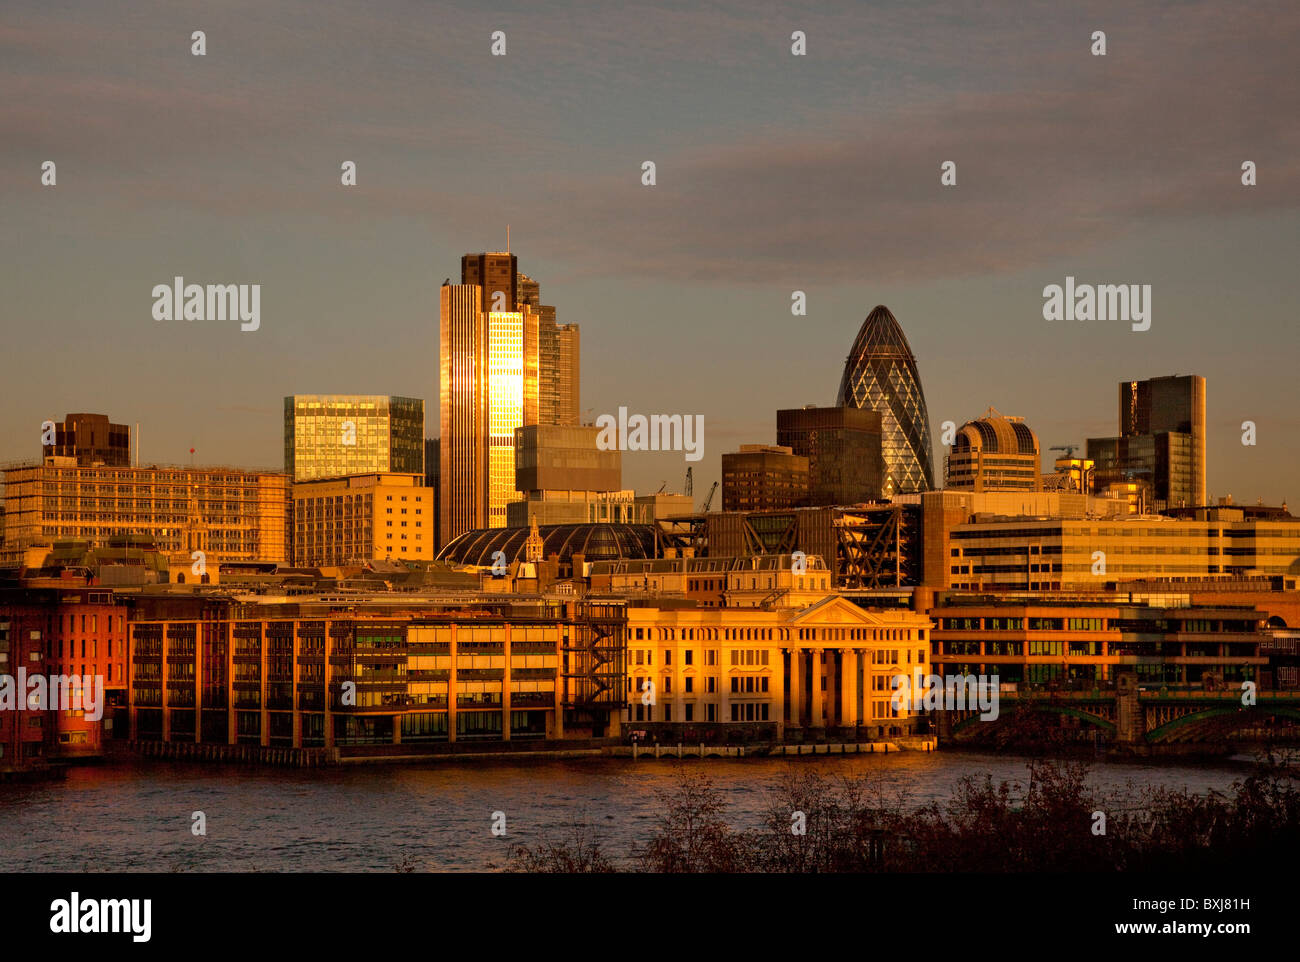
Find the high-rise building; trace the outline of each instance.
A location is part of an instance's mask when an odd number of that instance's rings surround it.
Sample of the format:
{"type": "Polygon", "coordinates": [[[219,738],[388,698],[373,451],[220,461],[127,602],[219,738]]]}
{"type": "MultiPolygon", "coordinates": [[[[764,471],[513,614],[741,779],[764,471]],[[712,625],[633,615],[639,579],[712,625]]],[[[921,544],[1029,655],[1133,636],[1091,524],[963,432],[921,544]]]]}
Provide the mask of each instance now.
{"type": "Polygon", "coordinates": [[[809,462],[807,457],[794,454],[789,447],[757,444],[740,445],[739,452],[722,454],[722,494],[724,511],[776,510],[804,506],[808,497],[809,462]]]}
{"type": "Polygon", "coordinates": [[[67,414],[64,421],[54,423],[54,444],[43,444],[43,456],[73,457],[77,464],[87,466],[98,463],[110,466],[128,466],[130,462],[130,428],[126,425],[111,423],[106,415],[85,413],[67,414]]]}
{"type": "Polygon", "coordinates": [[[1143,381],[1124,381],[1119,384],[1119,437],[1087,439],[1087,457],[1095,461],[1094,486],[1099,489],[1114,483],[1135,482],[1148,484],[1157,509],[1194,507],[1206,504],[1206,378],[1193,375],[1157,377],[1143,381]]]}
{"type": "Polygon", "coordinates": [[[790,448],[793,453],[807,458],[809,476],[807,505],[812,506],[846,505],[879,500],[883,489],[882,417],[879,412],[851,407],[818,407],[810,405],[803,408],[777,410],[777,445],[790,448]]]}
{"type": "Polygon", "coordinates": [[[539,340],[539,424],[576,425],[580,419],[580,338],[578,324],[557,324],[556,307],[541,304],[539,282],[519,273],[517,280],[519,304],[530,306],[538,316],[539,340]]]}
{"type": "Polygon", "coordinates": [[[882,445],[885,475],[883,485],[885,497],[934,489],[930,431],[927,408],[914,356],[899,323],[886,306],[877,305],[863,322],[846,361],[838,396],[841,405],[878,411],[882,417],[882,445]]]}
{"type": "Polygon", "coordinates": [[[465,285],[475,285],[479,287],[479,310],[484,312],[499,311],[515,311],[520,303],[518,284],[517,256],[508,252],[486,252],[463,255],[461,263],[461,283],[465,285]]]}
{"type": "Polygon", "coordinates": [[[353,475],[392,472],[414,474],[424,474],[424,402],[420,399],[390,396],[348,395],[292,395],[284,398],[284,460],[286,473],[296,482],[353,475]]]}
{"type": "Polygon", "coordinates": [[[1000,490],[1037,491],[1042,489],[1039,458],[1040,452],[1037,436],[1019,417],[1001,415],[992,408],[982,417],[968,422],[957,431],[949,454],[945,459],[945,488],[969,490],[979,492],[1000,490]]]}
{"type": "MultiPolygon", "coordinates": [[[[443,284],[440,297],[440,479],[441,537],[445,544],[471,529],[504,526],[507,504],[518,499],[514,474],[515,428],[538,422],[538,317],[527,304],[502,311],[482,309],[484,304],[500,303],[475,282],[458,285],[443,284]]],[[[489,283],[502,284],[500,258],[513,265],[513,255],[466,255],[463,264],[467,277],[487,276],[489,283]]],[[[508,278],[513,297],[514,272],[508,278]]]]}
{"type": "Polygon", "coordinates": [[[425,439],[425,486],[432,490],[433,502],[434,532],[434,544],[437,549],[442,548],[441,527],[441,480],[440,476],[441,468],[440,445],[439,439],[425,439]]]}

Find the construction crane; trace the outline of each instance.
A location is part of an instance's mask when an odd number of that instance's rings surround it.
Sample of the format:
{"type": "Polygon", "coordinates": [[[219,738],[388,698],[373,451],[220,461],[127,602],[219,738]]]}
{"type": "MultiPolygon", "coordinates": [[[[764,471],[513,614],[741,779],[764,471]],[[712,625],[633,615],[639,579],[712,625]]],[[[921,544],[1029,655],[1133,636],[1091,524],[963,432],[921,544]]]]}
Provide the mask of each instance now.
{"type": "Polygon", "coordinates": [[[1052,446],[1049,450],[1066,452],[1065,457],[1068,459],[1073,459],[1075,450],[1080,446],[1072,444],[1067,445],[1057,446],[1052,446]]]}
{"type": "Polygon", "coordinates": [[[712,485],[705,500],[701,514],[702,513],[708,513],[714,495],[719,485],[719,482],[715,480],[712,485]]]}
{"type": "Polygon", "coordinates": [[[693,495],[693,468],[689,465],[686,470],[685,487],[684,494],[689,497],[693,495]]]}

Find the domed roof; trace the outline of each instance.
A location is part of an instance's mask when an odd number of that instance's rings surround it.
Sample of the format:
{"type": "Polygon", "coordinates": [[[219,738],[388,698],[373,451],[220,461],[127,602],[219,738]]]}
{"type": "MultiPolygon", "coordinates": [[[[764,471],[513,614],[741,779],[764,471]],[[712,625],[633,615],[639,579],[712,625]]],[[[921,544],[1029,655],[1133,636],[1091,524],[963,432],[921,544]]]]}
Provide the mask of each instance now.
{"type": "MultiPolygon", "coordinates": [[[[541,555],[544,560],[557,553],[561,564],[568,564],[573,553],[582,553],[587,561],[654,558],[655,554],[655,527],[651,525],[600,523],[541,525],[538,530],[543,542],[541,555]]],[[[525,560],[525,547],[530,531],[530,527],[504,527],[471,530],[448,543],[438,554],[438,560],[485,567],[493,565],[495,552],[503,551],[506,564],[525,560]]]]}
{"type": "Polygon", "coordinates": [[[986,453],[1031,455],[1039,452],[1037,437],[1021,418],[1003,416],[991,408],[983,417],[967,422],[956,434],[953,444],[954,451],[981,450],[986,453]]]}
{"type": "Polygon", "coordinates": [[[838,396],[840,405],[878,411],[882,418],[882,452],[885,464],[885,485],[887,494],[915,493],[934,489],[930,430],[927,409],[914,356],[899,323],[887,307],[878,304],[866,317],[854,341],[846,362],[838,396]]]}

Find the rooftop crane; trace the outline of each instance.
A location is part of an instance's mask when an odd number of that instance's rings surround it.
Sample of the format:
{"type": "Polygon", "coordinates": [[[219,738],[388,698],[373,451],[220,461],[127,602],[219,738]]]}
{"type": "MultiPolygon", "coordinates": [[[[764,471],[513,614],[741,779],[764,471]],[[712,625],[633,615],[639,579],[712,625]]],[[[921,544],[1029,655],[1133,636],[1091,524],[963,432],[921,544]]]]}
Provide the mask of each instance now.
{"type": "Polygon", "coordinates": [[[705,500],[702,511],[702,513],[708,513],[714,495],[719,485],[719,482],[715,480],[712,485],[705,500]]]}

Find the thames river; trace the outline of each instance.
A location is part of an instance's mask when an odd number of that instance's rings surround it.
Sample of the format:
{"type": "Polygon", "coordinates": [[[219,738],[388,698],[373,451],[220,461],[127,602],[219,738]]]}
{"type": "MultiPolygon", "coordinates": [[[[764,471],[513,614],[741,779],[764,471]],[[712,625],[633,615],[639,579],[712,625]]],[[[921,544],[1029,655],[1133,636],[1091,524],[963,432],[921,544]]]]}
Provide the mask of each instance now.
{"type": "MultiPolygon", "coordinates": [[[[655,793],[673,788],[676,762],[595,758],[571,760],[479,761],[295,770],[145,760],[74,767],[63,782],[0,785],[0,871],[343,871],[386,872],[401,864],[416,871],[490,871],[503,868],[510,844],[567,839],[573,822],[585,823],[609,857],[622,864],[631,846],[650,837],[661,805],[655,793]],[[205,814],[206,836],[190,831],[195,811],[205,814]],[[491,834],[495,812],[504,813],[506,836],[491,834]]],[[[902,791],[910,805],[948,799],[961,776],[992,774],[995,780],[1023,780],[1027,773],[1025,757],[941,752],[811,758],[686,760],[683,766],[709,775],[728,803],[728,819],[738,828],[757,828],[771,791],[788,770],[811,767],[827,775],[871,774],[889,795],[902,791]]],[[[1094,763],[1089,779],[1106,795],[1123,799],[1135,786],[1158,785],[1199,793],[1227,790],[1247,769],[1230,763],[1094,763]]]]}

